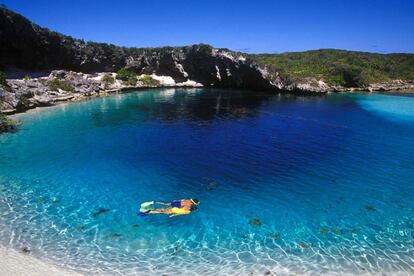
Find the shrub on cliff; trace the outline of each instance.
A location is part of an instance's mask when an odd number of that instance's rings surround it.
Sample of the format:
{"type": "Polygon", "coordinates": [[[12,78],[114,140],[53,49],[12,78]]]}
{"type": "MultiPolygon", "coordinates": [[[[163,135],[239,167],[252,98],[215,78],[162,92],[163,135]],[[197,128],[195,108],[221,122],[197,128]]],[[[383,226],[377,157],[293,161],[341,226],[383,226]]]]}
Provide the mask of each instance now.
{"type": "Polygon", "coordinates": [[[155,79],[149,75],[144,75],[142,76],[138,79],[143,85],[148,86],[158,86],[160,85],[160,81],[155,79]]]}
{"type": "Polygon", "coordinates": [[[6,77],[4,72],[0,71],[0,85],[2,85],[6,86],[7,84],[6,77]]]}
{"type": "Polygon", "coordinates": [[[331,73],[332,74],[331,81],[332,84],[339,85],[346,87],[366,87],[372,82],[372,78],[369,73],[362,69],[354,66],[342,65],[335,68],[331,73]]]}
{"type": "Polygon", "coordinates": [[[125,84],[132,85],[136,85],[137,80],[137,76],[135,72],[128,70],[123,68],[118,71],[117,72],[116,79],[118,79],[122,80],[125,84]]]}
{"type": "Polygon", "coordinates": [[[197,45],[193,45],[193,47],[195,47],[199,51],[205,54],[210,54],[212,52],[213,48],[211,45],[205,44],[199,44],[197,45]]]}
{"type": "Polygon", "coordinates": [[[102,79],[103,83],[104,83],[105,89],[108,89],[113,83],[114,85],[115,80],[113,76],[110,74],[105,74],[102,79]]]}
{"type": "Polygon", "coordinates": [[[56,78],[49,81],[47,82],[49,90],[54,91],[58,91],[58,89],[60,89],[66,91],[73,91],[74,89],[71,83],[67,80],[61,80],[56,78]]]}
{"type": "Polygon", "coordinates": [[[15,131],[17,128],[17,122],[7,117],[7,116],[0,112],[0,133],[5,132],[15,131]]]}
{"type": "Polygon", "coordinates": [[[28,94],[21,95],[17,97],[18,101],[16,107],[17,111],[21,112],[26,110],[29,109],[32,104],[30,100],[31,97],[33,97],[33,94],[28,93],[28,94]]]}
{"type": "Polygon", "coordinates": [[[342,84],[346,87],[363,87],[369,84],[366,77],[364,77],[365,73],[360,70],[356,69],[350,69],[348,70],[344,70],[343,72],[344,84],[342,84]]]}

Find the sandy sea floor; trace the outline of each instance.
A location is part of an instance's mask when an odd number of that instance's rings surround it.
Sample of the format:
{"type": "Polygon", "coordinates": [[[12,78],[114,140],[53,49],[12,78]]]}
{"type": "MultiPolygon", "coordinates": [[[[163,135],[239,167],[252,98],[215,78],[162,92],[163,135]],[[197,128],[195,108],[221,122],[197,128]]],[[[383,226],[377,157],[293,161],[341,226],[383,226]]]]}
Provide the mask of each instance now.
{"type": "Polygon", "coordinates": [[[72,275],[74,276],[81,275],[73,272],[66,271],[51,264],[42,261],[38,259],[27,254],[21,253],[13,249],[2,247],[0,247],[0,275],[17,276],[29,275],[34,276],[42,276],[47,275],[52,276],[57,275],[61,276],[72,275]]]}
{"type": "MultiPolygon", "coordinates": [[[[38,259],[29,255],[30,254],[21,253],[13,249],[2,247],[0,247],[0,275],[15,276],[28,276],[26,275],[35,276],[79,276],[84,275],[72,271],[68,271],[38,259]]],[[[268,271],[263,272],[252,272],[248,275],[297,275],[295,274],[291,274],[286,271],[272,272],[268,271]]],[[[396,272],[389,275],[409,275],[404,273],[400,272],[396,272]]],[[[369,273],[365,273],[363,274],[357,274],[360,275],[376,275],[369,273]]],[[[345,274],[340,275],[353,275],[351,274],[345,274]]]]}

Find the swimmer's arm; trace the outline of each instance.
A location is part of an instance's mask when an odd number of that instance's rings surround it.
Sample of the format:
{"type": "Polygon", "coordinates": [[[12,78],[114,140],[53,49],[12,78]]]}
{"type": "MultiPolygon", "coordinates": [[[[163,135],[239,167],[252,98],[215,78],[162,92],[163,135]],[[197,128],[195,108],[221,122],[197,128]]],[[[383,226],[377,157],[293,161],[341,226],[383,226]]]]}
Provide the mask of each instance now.
{"type": "Polygon", "coordinates": [[[161,209],[157,209],[151,210],[150,209],[149,214],[171,214],[171,212],[170,208],[165,208],[161,209]]]}

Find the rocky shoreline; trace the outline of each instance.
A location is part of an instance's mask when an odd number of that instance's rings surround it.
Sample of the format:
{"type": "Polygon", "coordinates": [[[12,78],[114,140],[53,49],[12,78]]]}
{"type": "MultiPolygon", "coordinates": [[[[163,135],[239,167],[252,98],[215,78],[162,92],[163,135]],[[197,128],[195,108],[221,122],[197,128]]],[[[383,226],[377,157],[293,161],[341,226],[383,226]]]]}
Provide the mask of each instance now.
{"type": "MultiPolygon", "coordinates": [[[[137,77],[136,81],[132,83],[117,79],[117,74],[105,72],[89,74],[62,70],[54,70],[48,75],[35,78],[26,77],[22,79],[7,79],[7,85],[0,85],[0,113],[7,114],[12,114],[22,112],[33,108],[45,106],[51,106],[63,102],[77,101],[132,90],[148,88],[179,87],[185,87],[192,88],[205,86],[201,83],[188,79],[179,83],[173,78],[169,76],[162,76],[154,74],[150,75],[143,74],[137,77]]],[[[268,79],[273,89],[269,93],[279,93],[284,92],[288,93],[308,95],[315,94],[324,94],[330,92],[354,92],[363,91],[367,92],[382,91],[414,91],[414,81],[404,81],[396,80],[388,82],[373,84],[367,87],[348,88],[346,87],[330,86],[322,81],[317,81],[313,79],[302,80],[300,83],[286,84],[279,79],[273,80],[263,69],[263,79],[268,79]]]]}
{"type": "Polygon", "coordinates": [[[51,106],[63,102],[77,101],[122,92],[124,91],[148,88],[175,87],[187,87],[191,88],[204,86],[202,84],[189,80],[177,83],[171,77],[152,75],[143,75],[138,77],[135,85],[115,78],[117,73],[99,73],[89,74],[60,70],[56,70],[45,76],[36,78],[12,79],[7,79],[7,86],[0,86],[0,112],[6,114],[12,114],[22,112],[36,107],[51,106]],[[144,76],[155,81],[149,84],[139,80],[144,76]]]}
{"type": "Polygon", "coordinates": [[[397,92],[414,92],[414,81],[395,80],[380,82],[382,83],[374,83],[364,87],[349,87],[329,85],[322,80],[310,79],[303,79],[292,85],[284,88],[285,90],[291,93],[308,94],[318,94],[332,92],[382,92],[386,91],[397,92]]]}

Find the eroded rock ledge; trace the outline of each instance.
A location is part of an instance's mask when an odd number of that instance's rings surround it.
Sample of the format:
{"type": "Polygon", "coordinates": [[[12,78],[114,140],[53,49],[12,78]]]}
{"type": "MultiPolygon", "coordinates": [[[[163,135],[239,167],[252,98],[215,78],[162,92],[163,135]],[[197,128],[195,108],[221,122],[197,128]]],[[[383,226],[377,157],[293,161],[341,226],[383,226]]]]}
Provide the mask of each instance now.
{"type": "Polygon", "coordinates": [[[70,71],[56,70],[44,77],[19,79],[11,79],[7,80],[7,86],[0,86],[0,112],[10,114],[27,110],[32,108],[44,106],[50,106],[61,102],[74,101],[121,92],[127,90],[131,90],[141,88],[168,87],[202,87],[203,85],[191,80],[187,80],[183,82],[177,82],[172,78],[168,76],[159,76],[154,74],[138,76],[136,83],[132,84],[115,78],[117,73],[106,73],[108,72],[88,74],[70,71]],[[155,80],[149,84],[141,77],[145,76],[146,80],[150,79],[155,80]]]}

